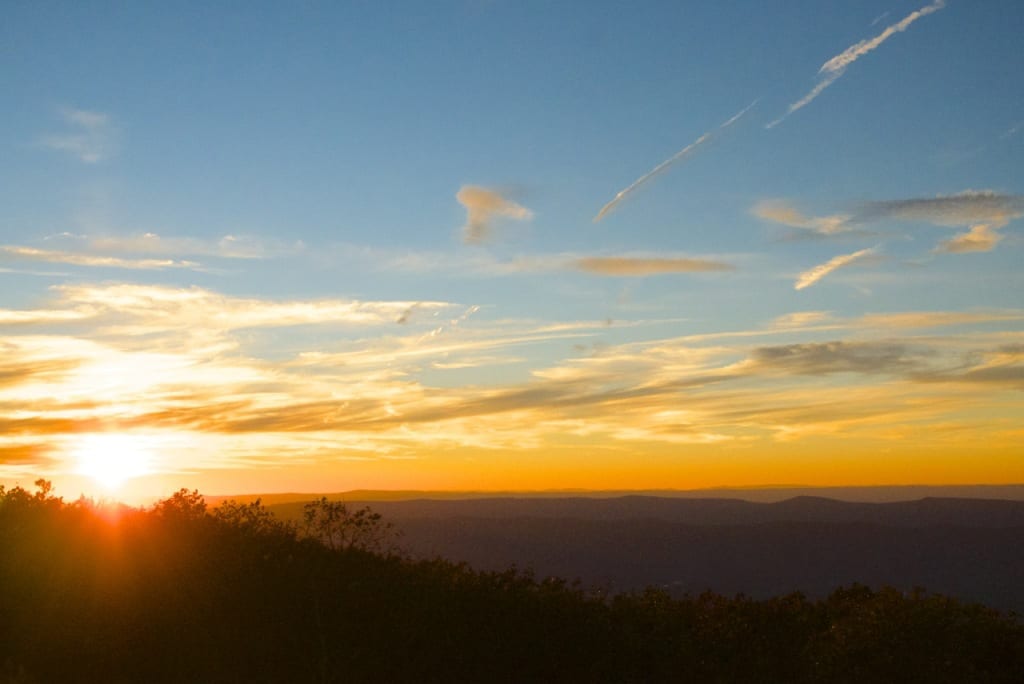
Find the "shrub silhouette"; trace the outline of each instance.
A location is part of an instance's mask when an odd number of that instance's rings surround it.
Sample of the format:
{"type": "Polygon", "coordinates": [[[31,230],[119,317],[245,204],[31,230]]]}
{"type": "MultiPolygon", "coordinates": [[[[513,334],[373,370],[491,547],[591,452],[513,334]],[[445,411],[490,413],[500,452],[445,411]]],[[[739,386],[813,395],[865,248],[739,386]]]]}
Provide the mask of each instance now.
{"type": "MultiPolygon", "coordinates": [[[[763,601],[709,594],[676,599],[657,589],[612,597],[591,594],[564,579],[538,579],[527,571],[480,572],[444,560],[418,561],[368,551],[351,537],[317,536],[276,520],[258,503],[229,502],[210,509],[198,492],[182,490],[147,510],[58,499],[44,482],[36,493],[0,488],[0,682],[524,682],[1018,682],[1024,669],[1024,631],[1015,617],[940,596],[855,586],[838,589],[822,602],[796,594],[763,601]]],[[[370,511],[363,518],[382,524],[370,511]]]]}

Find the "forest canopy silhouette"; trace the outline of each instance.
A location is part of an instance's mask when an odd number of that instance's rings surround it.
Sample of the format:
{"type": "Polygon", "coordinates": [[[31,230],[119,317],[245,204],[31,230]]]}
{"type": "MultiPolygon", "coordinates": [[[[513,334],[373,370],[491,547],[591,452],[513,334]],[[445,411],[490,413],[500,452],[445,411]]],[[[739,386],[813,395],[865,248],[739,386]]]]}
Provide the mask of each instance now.
{"type": "Polygon", "coordinates": [[[864,681],[1013,682],[1024,669],[1024,629],[1014,615],[932,594],[850,585],[817,602],[796,593],[763,601],[711,594],[673,598],[659,589],[609,596],[559,578],[539,578],[513,567],[503,572],[481,572],[444,560],[412,560],[395,552],[393,531],[376,513],[323,499],[308,503],[302,524],[278,520],[258,502],[209,505],[198,492],[183,490],[147,509],[57,498],[42,479],[34,493],[18,487],[0,493],[0,682],[84,682],[585,681],[638,682],[677,681],[860,682],[864,681]]]}

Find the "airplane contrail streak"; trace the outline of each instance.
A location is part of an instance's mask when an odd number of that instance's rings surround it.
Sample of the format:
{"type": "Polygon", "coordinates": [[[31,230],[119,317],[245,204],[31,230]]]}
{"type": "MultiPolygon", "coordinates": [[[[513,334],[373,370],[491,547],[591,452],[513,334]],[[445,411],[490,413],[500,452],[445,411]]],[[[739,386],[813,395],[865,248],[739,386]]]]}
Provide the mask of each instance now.
{"type": "Polygon", "coordinates": [[[732,125],[751,109],[758,102],[756,100],[732,117],[711,131],[704,133],[693,142],[685,147],[650,171],[639,178],[626,188],[616,194],[612,200],[603,206],[593,220],[594,224],[599,222],[619,204],[640,187],[679,161],[691,155],[695,150],[722,131],[732,125]]]}

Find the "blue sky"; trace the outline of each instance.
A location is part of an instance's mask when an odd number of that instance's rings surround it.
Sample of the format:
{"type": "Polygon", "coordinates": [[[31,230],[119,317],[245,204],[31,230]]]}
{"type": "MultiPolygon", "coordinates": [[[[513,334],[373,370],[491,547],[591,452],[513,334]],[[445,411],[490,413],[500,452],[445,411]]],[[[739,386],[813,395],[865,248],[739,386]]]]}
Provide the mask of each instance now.
{"type": "MultiPolygon", "coordinates": [[[[763,363],[769,348],[809,354],[831,349],[833,363],[795,403],[830,400],[850,384],[881,393],[893,383],[910,383],[914,402],[955,403],[940,419],[1011,448],[1022,444],[1009,425],[1021,417],[1020,355],[1024,194],[1024,51],[1019,50],[1024,10],[1018,2],[609,2],[567,3],[468,1],[430,3],[9,3],[0,30],[0,96],[6,116],[0,136],[0,333],[18,381],[0,408],[9,422],[0,467],[8,478],[82,474],[74,440],[99,432],[139,433],[155,406],[118,399],[94,415],[25,404],[62,391],[63,377],[34,376],[33,364],[64,349],[79,370],[84,347],[121,355],[108,370],[116,375],[125,356],[179,347],[189,367],[255,364],[289,387],[269,394],[227,381],[217,391],[250,407],[275,395],[282,404],[330,391],[295,383],[329,370],[293,371],[298,358],[390,348],[398,340],[463,340],[464,346],[373,361],[366,377],[403,367],[395,386],[461,405],[475,392],[529,392],[596,359],[667,347],[715,355],[699,335],[746,334],[747,346],[714,346],[718,371],[763,363]],[[204,293],[188,326],[216,328],[220,352],[201,354],[154,322],[174,317],[160,307],[185,292],[204,293]],[[240,307],[251,311],[284,303],[307,308],[295,321],[216,323],[240,307]],[[1001,370],[979,399],[960,396],[970,381],[925,384],[920,373],[988,373],[993,363],[1001,370]],[[902,373],[869,371],[862,364],[892,361],[886,354],[850,357],[851,344],[916,350],[902,373]],[[374,310],[374,322],[346,318],[328,304],[356,301],[374,310]],[[946,316],[914,327],[879,326],[879,315],[946,316]],[[149,292],[146,316],[115,292],[149,292]],[[14,422],[58,417],[73,421],[58,430],[14,422]],[[138,316],[130,338],[110,322],[138,316]],[[622,191],[622,200],[599,221],[594,217],[622,191]],[[691,148],[646,181],[645,176],[691,144],[691,148]]],[[[509,451],[484,469],[479,449],[509,450],[517,434],[541,455],[569,437],[613,440],[633,462],[673,446],[658,426],[603,425],[603,418],[567,412],[556,400],[542,432],[527,430],[504,409],[473,414],[510,442],[486,445],[456,430],[445,448],[474,455],[473,477],[435,480],[362,466],[366,482],[501,483],[514,459],[509,451]]],[[[713,442],[764,440],[771,448],[795,426],[734,422],[713,411],[687,425],[713,442]]],[[[209,459],[178,468],[170,446],[153,455],[155,474],[255,469],[263,445],[245,449],[240,461],[209,459]]],[[[287,427],[287,440],[266,416],[268,430],[300,453],[311,438],[327,459],[337,432],[287,427]]],[[[641,368],[628,364],[590,380],[604,387],[649,387],[641,368]]],[[[807,379],[791,367],[743,394],[753,403],[807,379]]],[[[192,420],[148,431],[225,436],[233,430],[192,420]]],[[[397,431],[449,427],[444,417],[391,425],[397,431]]],[[[681,487],[692,474],[684,458],[674,469],[681,487]]],[[[752,480],[777,481],[767,460],[752,480]]],[[[669,391],[655,413],[687,399],[669,391]]],[[[1007,470],[995,455],[982,480],[1007,470]]],[[[148,388],[166,402],[173,393],[162,385],[148,388]]],[[[850,437],[841,420],[827,433],[850,437]]],[[[369,454],[377,438],[359,434],[369,454]]],[[[270,458],[270,470],[294,465],[270,458]]],[[[431,471],[428,459],[408,472],[431,471]]]]}

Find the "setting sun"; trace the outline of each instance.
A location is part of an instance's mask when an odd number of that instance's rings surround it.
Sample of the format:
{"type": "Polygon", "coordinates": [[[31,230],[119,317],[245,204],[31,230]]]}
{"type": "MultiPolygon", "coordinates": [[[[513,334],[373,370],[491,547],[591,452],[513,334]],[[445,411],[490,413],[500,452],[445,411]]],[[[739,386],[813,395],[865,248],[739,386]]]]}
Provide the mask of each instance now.
{"type": "Polygon", "coordinates": [[[150,473],[150,464],[153,453],[152,438],[124,433],[117,434],[94,434],[84,435],[72,449],[72,454],[77,465],[76,472],[93,480],[108,490],[117,490],[126,480],[150,473]]]}

